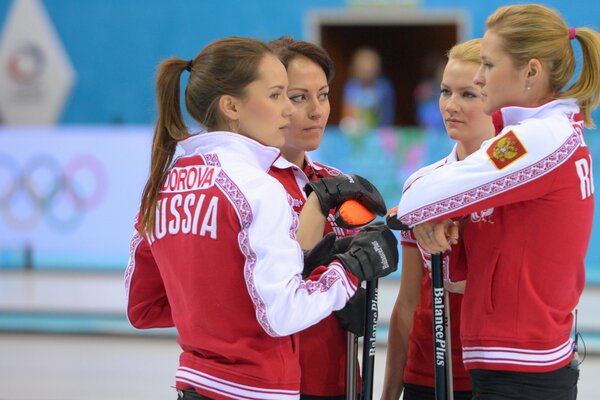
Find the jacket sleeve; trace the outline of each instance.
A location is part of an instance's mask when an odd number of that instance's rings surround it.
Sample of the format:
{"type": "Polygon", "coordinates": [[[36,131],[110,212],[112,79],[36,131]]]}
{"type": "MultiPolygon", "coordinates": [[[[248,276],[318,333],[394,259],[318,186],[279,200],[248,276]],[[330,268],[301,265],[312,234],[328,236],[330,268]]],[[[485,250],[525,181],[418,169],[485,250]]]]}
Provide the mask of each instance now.
{"type": "Polygon", "coordinates": [[[335,261],[315,280],[303,280],[301,276],[303,265],[303,254],[295,238],[298,219],[290,204],[291,199],[280,184],[274,178],[259,185],[252,185],[247,191],[253,217],[251,223],[241,231],[239,239],[240,247],[246,258],[244,270],[248,290],[255,307],[257,320],[266,332],[272,336],[284,336],[303,330],[325,318],[333,311],[341,309],[356,290],[356,284],[340,263],[335,261]]]}
{"type": "Polygon", "coordinates": [[[174,325],[171,315],[171,310],[161,276],[147,240],[135,232],[130,244],[130,257],[125,276],[125,284],[127,303],[127,317],[133,327],[140,329],[167,327],[173,327],[174,325]]]}
{"type": "Polygon", "coordinates": [[[581,140],[579,133],[564,120],[552,119],[553,124],[567,124],[556,127],[543,120],[532,120],[522,125],[506,128],[499,136],[483,143],[480,149],[461,161],[442,166],[415,180],[406,187],[398,207],[398,219],[411,227],[430,220],[459,217],[473,212],[537,198],[548,192],[555,178],[553,172],[565,162],[580,146],[581,140]]]}

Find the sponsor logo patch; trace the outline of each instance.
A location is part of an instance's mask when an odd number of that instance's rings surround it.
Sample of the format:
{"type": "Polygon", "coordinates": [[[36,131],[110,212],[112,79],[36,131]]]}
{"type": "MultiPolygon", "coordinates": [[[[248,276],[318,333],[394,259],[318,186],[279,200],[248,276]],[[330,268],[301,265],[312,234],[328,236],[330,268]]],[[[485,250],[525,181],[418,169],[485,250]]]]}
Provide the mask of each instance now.
{"type": "Polygon", "coordinates": [[[488,156],[497,169],[502,169],[514,162],[527,153],[527,151],[514,132],[512,130],[495,140],[490,146],[487,151],[488,156]]]}

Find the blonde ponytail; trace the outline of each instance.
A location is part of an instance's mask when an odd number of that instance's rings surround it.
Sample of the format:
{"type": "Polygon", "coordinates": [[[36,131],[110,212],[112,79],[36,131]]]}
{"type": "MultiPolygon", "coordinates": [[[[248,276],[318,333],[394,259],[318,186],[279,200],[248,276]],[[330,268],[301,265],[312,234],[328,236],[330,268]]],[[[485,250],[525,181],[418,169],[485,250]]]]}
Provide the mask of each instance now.
{"type": "Polygon", "coordinates": [[[554,98],[575,98],[580,106],[584,121],[587,127],[595,127],[590,114],[599,104],[598,94],[600,90],[600,41],[598,32],[590,28],[569,28],[558,12],[550,8],[536,4],[502,6],[486,19],[486,26],[502,39],[504,48],[511,58],[515,66],[520,67],[526,64],[532,59],[537,59],[548,64],[550,71],[550,84],[554,98]],[[576,63],[572,39],[580,43],[582,51],[581,75],[568,89],[564,88],[571,80],[576,68],[576,63]]]}
{"type": "Polygon", "coordinates": [[[598,32],[589,28],[577,28],[575,31],[575,38],[580,44],[582,52],[582,62],[580,74],[578,78],[569,89],[560,94],[559,98],[577,98],[584,121],[587,127],[592,128],[596,127],[591,117],[591,112],[598,107],[600,100],[600,36],[598,32]]]}

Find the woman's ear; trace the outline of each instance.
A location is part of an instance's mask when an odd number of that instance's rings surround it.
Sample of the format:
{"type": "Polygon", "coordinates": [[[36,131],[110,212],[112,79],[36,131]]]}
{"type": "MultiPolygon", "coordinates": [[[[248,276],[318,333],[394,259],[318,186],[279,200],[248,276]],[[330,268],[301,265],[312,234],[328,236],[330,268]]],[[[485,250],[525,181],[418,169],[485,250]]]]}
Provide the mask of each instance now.
{"type": "Polygon", "coordinates": [[[528,86],[532,86],[540,80],[543,72],[543,65],[538,59],[534,58],[528,61],[526,68],[526,77],[528,86]]]}
{"type": "Polygon", "coordinates": [[[228,120],[238,120],[239,118],[238,111],[239,113],[239,102],[237,98],[233,96],[229,95],[222,95],[219,99],[219,108],[223,116],[228,120]]]}

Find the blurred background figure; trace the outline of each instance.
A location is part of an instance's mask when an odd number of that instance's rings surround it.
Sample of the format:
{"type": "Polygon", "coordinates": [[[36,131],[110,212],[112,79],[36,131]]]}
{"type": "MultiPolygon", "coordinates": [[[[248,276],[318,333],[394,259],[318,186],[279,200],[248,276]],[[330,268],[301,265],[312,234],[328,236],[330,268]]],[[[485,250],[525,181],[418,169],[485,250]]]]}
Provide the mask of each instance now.
{"type": "Polygon", "coordinates": [[[355,51],[352,59],[350,71],[352,77],[344,84],[342,103],[342,119],[340,123],[342,130],[348,134],[355,135],[363,134],[374,128],[382,126],[390,126],[394,123],[395,111],[395,96],[394,89],[389,79],[382,74],[382,63],[380,54],[374,49],[370,47],[361,47],[355,51]]]}
{"type": "Polygon", "coordinates": [[[435,52],[429,54],[423,61],[421,69],[423,73],[422,79],[415,88],[413,94],[415,105],[415,119],[419,127],[432,131],[443,131],[445,128],[439,109],[440,84],[445,64],[444,56],[435,52]]]}

